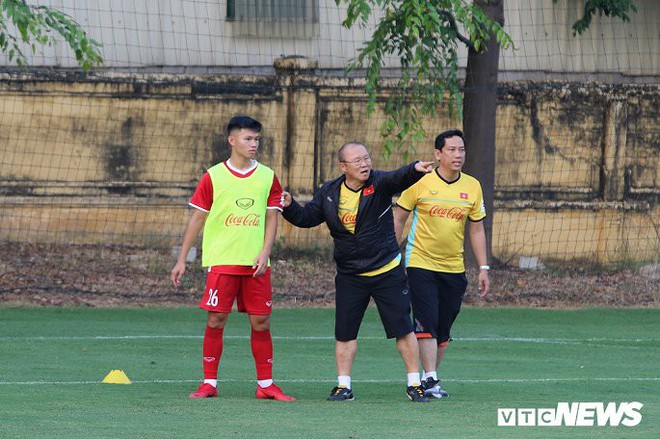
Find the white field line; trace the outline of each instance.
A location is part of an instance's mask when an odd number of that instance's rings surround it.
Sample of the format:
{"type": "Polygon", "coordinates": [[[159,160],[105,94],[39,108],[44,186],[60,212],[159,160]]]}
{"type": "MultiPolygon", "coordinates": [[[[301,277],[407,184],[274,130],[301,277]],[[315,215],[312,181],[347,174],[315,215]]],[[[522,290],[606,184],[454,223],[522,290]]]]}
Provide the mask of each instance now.
{"type": "MultiPolygon", "coordinates": [[[[536,383],[559,382],[583,382],[587,381],[596,382],[660,382],[660,377],[594,377],[572,378],[559,377],[553,378],[535,378],[501,379],[496,378],[488,379],[480,379],[442,378],[443,382],[474,384],[503,383],[536,383]]],[[[15,385],[19,386],[40,385],[77,385],[104,384],[100,381],[0,381],[0,385],[15,385]]],[[[133,380],[132,383],[137,384],[168,384],[191,383],[198,383],[200,379],[159,379],[155,380],[133,380]]],[[[336,379],[278,379],[277,383],[335,383],[336,379]]],[[[398,383],[402,381],[401,379],[353,379],[352,381],[358,383],[398,383]]],[[[232,383],[254,382],[254,380],[242,379],[233,379],[220,379],[219,382],[232,383]]]]}
{"type": "MultiPolygon", "coordinates": [[[[563,338],[541,338],[519,337],[456,337],[452,340],[459,342],[510,342],[552,344],[581,344],[604,343],[653,343],[660,342],[659,338],[583,338],[579,339],[563,338]]],[[[70,340],[74,341],[79,340],[101,341],[106,340],[141,340],[164,339],[202,339],[203,335],[159,335],[121,335],[73,336],[0,336],[0,341],[47,341],[70,340]]],[[[273,340],[297,340],[301,341],[334,340],[334,336],[273,336],[273,340]]],[[[250,335],[225,335],[224,339],[249,339],[250,335]]],[[[387,340],[384,336],[380,337],[368,336],[360,336],[357,340],[387,340]]]]}
{"type": "MultiPolygon", "coordinates": [[[[651,349],[657,346],[640,346],[636,344],[645,343],[659,343],[660,339],[646,338],[629,339],[591,338],[578,339],[558,338],[500,337],[457,337],[452,340],[458,342],[521,343],[528,343],[558,345],[574,345],[590,347],[611,347],[613,343],[623,343],[628,344],[617,348],[633,349],[651,349]]],[[[0,336],[0,343],[4,341],[98,341],[146,340],[193,339],[202,339],[203,335],[132,335],[100,336],[28,336],[24,337],[0,336]]],[[[273,340],[316,341],[333,341],[335,337],[329,336],[273,336],[273,340]]],[[[251,336],[245,335],[225,335],[224,340],[248,340],[251,336]]],[[[363,336],[357,340],[373,340],[388,341],[385,337],[363,336]]]]}

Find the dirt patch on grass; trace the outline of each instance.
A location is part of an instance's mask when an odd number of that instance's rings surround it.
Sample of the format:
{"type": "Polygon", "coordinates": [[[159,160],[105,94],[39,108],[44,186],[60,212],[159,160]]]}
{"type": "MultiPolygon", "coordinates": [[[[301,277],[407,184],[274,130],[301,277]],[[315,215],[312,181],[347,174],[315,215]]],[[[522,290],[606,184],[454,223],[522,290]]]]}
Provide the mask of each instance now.
{"type": "MultiPolygon", "coordinates": [[[[129,306],[197,306],[206,275],[197,262],[190,264],[181,288],[174,288],[169,279],[169,273],[174,263],[174,258],[169,250],[142,249],[116,246],[75,246],[2,243],[0,247],[0,303],[11,306],[29,305],[110,307],[129,306]]],[[[580,263],[578,267],[563,267],[532,271],[506,267],[494,268],[491,273],[491,293],[485,298],[480,298],[476,290],[476,271],[468,270],[469,284],[464,303],[479,306],[577,307],[596,306],[656,307],[660,305],[660,290],[656,272],[642,274],[633,268],[606,271],[602,269],[585,269],[580,263]]],[[[274,252],[271,262],[274,296],[278,307],[333,306],[335,265],[328,254],[287,251],[274,252]]]]}

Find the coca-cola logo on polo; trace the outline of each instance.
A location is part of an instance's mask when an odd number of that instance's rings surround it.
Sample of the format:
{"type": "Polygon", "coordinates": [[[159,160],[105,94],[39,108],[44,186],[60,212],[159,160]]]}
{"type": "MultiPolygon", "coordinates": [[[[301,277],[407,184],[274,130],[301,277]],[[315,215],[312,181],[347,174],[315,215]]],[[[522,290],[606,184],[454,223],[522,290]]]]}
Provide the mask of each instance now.
{"type": "Polygon", "coordinates": [[[356,224],[356,222],[357,214],[355,214],[347,212],[348,213],[343,214],[342,218],[341,219],[342,224],[356,224]]]}
{"type": "Polygon", "coordinates": [[[465,216],[467,210],[459,207],[443,208],[436,205],[435,205],[429,210],[429,215],[432,217],[445,218],[457,220],[462,220],[465,216]]]}
{"type": "Polygon", "coordinates": [[[249,227],[256,227],[260,225],[260,214],[252,213],[244,215],[235,215],[231,213],[225,218],[225,225],[229,227],[233,226],[242,227],[240,226],[249,227]]]}

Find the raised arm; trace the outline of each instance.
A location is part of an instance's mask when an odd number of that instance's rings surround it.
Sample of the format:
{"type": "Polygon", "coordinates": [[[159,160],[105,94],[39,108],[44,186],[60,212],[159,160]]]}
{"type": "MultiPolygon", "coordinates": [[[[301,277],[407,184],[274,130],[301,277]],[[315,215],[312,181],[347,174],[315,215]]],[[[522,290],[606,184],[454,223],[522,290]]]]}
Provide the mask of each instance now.
{"type": "Polygon", "coordinates": [[[421,179],[426,174],[433,170],[433,162],[427,162],[417,161],[393,171],[389,171],[384,173],[383,183],[392,194],[400,193],[421,179]]]}

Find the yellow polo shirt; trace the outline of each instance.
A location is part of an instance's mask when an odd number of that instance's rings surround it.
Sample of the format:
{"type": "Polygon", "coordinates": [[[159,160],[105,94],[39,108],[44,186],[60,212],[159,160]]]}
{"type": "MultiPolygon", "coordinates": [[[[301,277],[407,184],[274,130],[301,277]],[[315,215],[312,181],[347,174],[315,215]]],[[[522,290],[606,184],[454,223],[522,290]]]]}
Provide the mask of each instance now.
{"type": "Polygon", "coordinates": [[[460,273],[465,271],[463,258],[465,226],[467,220],[478,221],[486,217],[481,186],[477,179],[461,172],[455,182],[447,182],[440,177],[437,171],[425,175],[422,179],[402,193],[396,204],[413,214],[411,228],[407,241],[405,256],[406,267],[413,267],[448,273],[460,273]]]}

